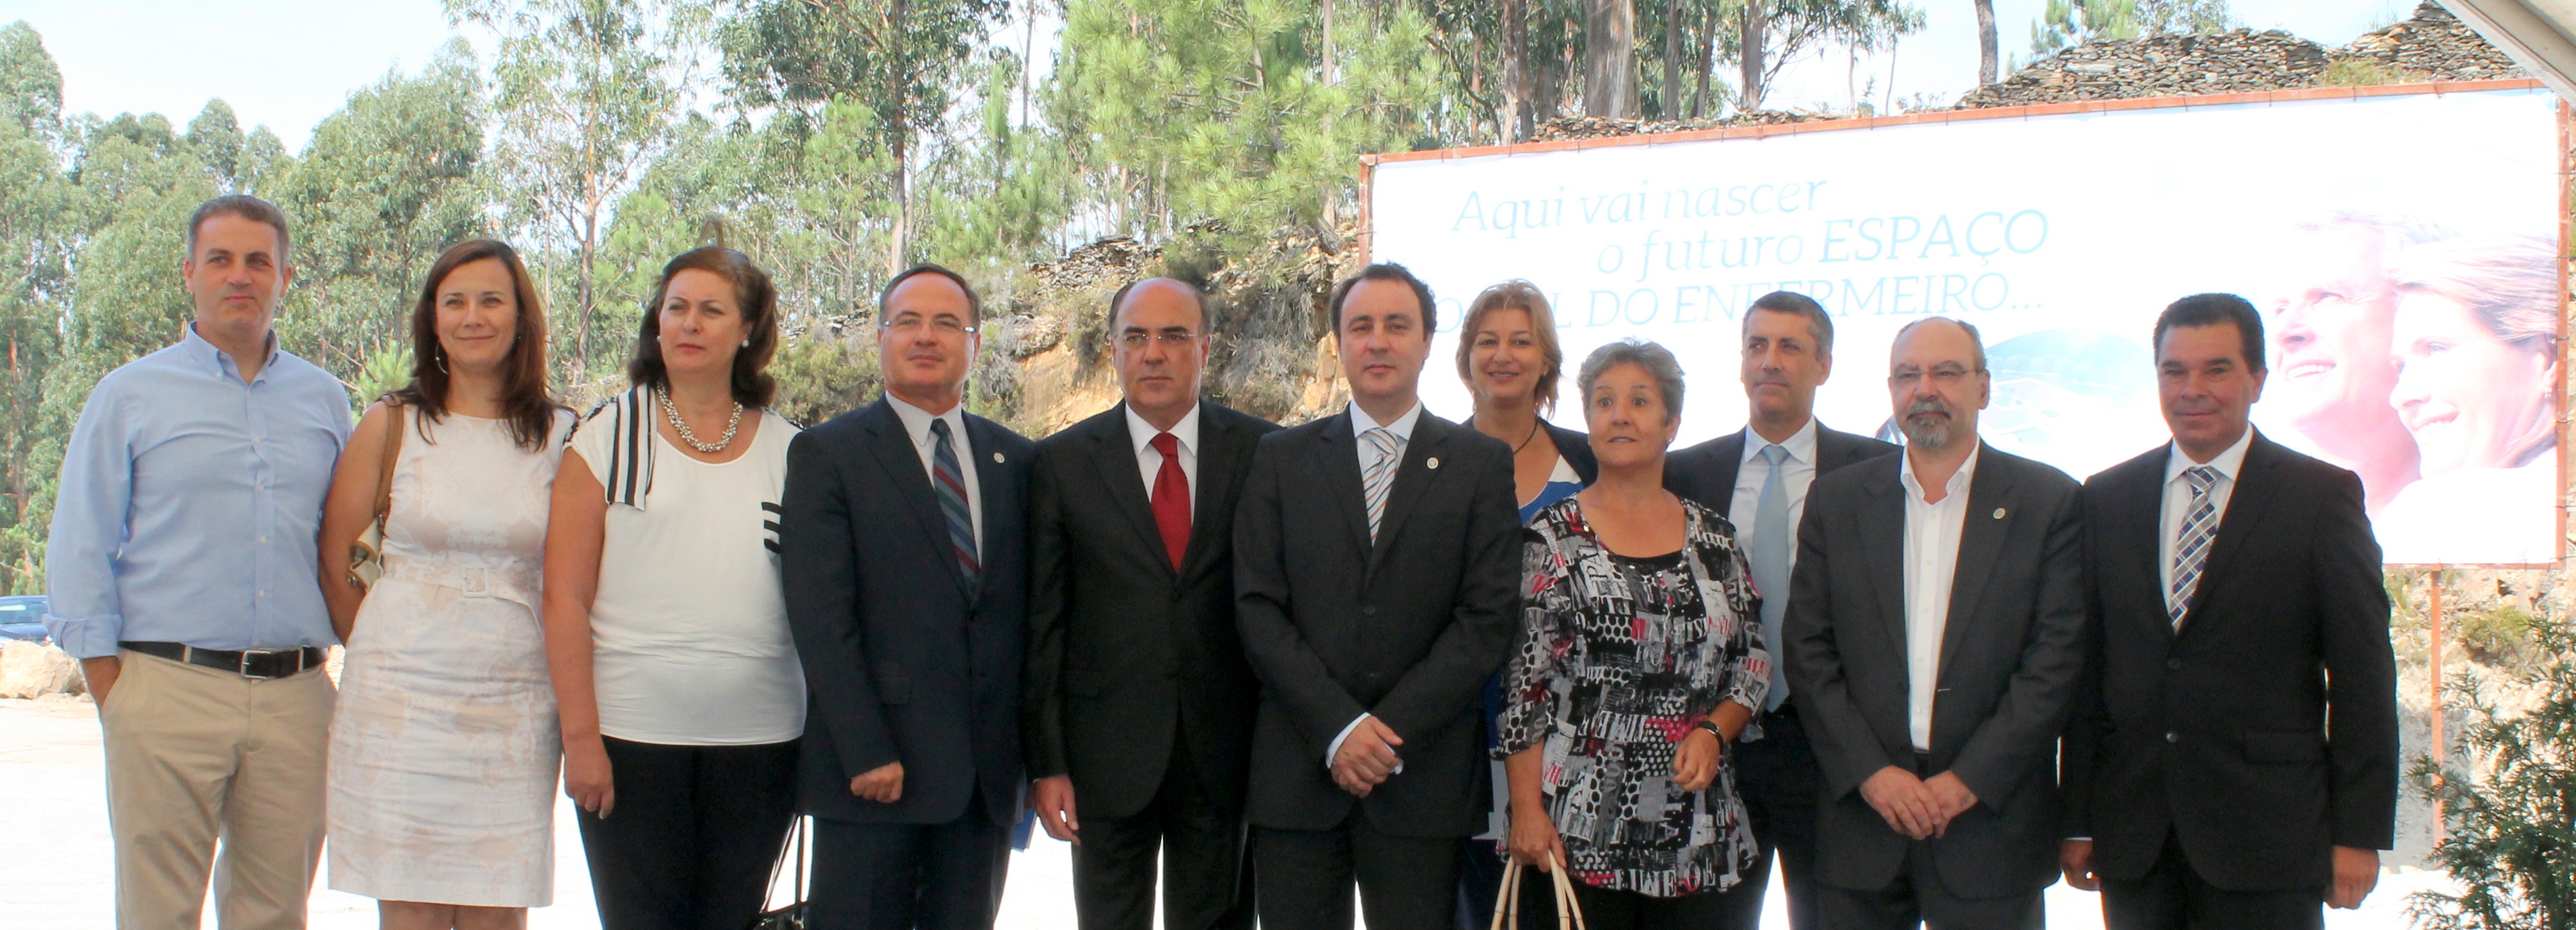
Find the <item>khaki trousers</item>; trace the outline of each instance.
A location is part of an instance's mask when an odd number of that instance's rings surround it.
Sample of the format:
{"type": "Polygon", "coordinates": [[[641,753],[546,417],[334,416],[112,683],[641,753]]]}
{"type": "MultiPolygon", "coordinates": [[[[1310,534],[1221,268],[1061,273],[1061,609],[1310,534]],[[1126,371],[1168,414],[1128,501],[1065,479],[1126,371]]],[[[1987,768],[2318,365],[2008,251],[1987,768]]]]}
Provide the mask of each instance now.
{"type": "Polygon", "coordinates": [[[110,825],[116,852],[117,925],[120,930],[198,930],[211,871],[221,930],[300,930],[306,926],[307,898],[325,838],[325,755],[336,690],[319,667],[283,679],[257,680],[224,671],[121,650],[121,670],[101,711],[110,825]]]}

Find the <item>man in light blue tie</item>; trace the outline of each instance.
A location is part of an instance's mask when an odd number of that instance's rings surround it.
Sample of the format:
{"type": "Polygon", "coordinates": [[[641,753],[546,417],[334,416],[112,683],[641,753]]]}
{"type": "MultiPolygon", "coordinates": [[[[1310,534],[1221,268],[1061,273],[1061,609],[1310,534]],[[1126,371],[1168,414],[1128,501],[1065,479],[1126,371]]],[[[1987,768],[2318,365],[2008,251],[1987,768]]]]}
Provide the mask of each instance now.
{"type": "MultiPolygon", "coordinates": [[[[1821,306],[1806,295],[1779,290],[1757,299],[1743,316],[1741,378],[1750,401],[1747,428],[1671,454],[1665,471],[1667,490],[1727,513],[1747,551],[1760,601],[1764,640],[1778,657],[1798,526],[1814,478],[1843,466],[1894,452],[1894,445],[1824,427],[1812,416],[1816,390],[1830,377],[1834,324],[1821,306]]],[[[1738,785],[1761,849],[1755,868],[1731,891],[1730,927],[1758,927],[1774,851],[1778,854],[1794,929],[1816,928],[1813,865],[1815,805],[1820,772],[1781,667],[1775,661],[1766,712],[1743,735],[1736,751],[1738,785]]]]}

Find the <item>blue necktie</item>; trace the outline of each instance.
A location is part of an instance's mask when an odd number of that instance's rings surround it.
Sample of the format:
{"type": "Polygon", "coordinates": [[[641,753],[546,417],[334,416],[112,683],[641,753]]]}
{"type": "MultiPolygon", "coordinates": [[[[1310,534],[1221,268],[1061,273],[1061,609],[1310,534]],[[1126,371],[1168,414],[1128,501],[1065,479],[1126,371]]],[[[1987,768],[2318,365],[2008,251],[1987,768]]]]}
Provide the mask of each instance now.
{"type": "Polygon", "coordinates": [[[2183,474],[2192,491],[2185,522],[2179,531],[2168,599],[2169,620],[2178,627],[2184,618],[2206,562],[2210,544],[2214,539],[2217,522],[2213,492],[2219,476],[2215,469],[2205,465],[2188,468],[2183,474]]]}
{"type": "Polygon", "coordinates": [[[1777,709],[1790,695],[1785,676],[1785,645],[1782,631],[1794,554],[1792,547],[1793,528],[1789,526],[1787,482],[1783,474],[1789,451],[1776,444],[1769,444],[1759,451],[1768,468],[1754,514],[1754,530],[1748,555],[1757,592],[1762,596],[1760,615],[1766,649],[1771,657],[1770,686],[1765,709],[1777,709]]]}
{"type": "Polygon", "coordinates": [[[960,569],[970,591],[974,590],[979,580],[980,564],[972,520],[961,469],[952,441],[951,431],[946,421],[934,419],[931,424],[934,446],[935,489],[960,569]]]}

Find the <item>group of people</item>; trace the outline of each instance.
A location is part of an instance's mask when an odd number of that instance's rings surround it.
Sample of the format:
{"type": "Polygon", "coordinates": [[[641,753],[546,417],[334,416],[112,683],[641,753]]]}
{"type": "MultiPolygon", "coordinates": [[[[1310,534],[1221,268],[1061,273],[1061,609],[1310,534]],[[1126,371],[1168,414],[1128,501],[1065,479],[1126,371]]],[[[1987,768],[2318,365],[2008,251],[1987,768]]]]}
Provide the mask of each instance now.
{"type": "Polygon", "coordinates": [[[2461,234],[2410,217],[2341,212],[2304,222],[2282,237],[2271,339],[2284,378],[2274,402],[2310,446],[2359,473],[2387,562],[2539,564],[2556,558],[2558,470],[2560,251],[2554,236],[2461,234]],[[2478,522],[2455,519],[2463,511],[2483,514],[2478,522]]]}
{"type": "MultiPolygon", "coordinates": [[[[1652,342],[1610,343],[1573,366],[1582,433],[1549,423],[1567,368],[1546,299],[1525,281],[1494,285],[1466,305],[1455,361],[1476,402],[1464,423],[1425,412],[1417,391],[1439,321],[1430,288],[1399,265],[1374,264],[1336,285],[1326,303],[1349,405],[1286,429],[1202,396],[1217,317],[1191,284],[1155,277],[1119,289],[1105,317],[1121,402],[1036,443],[963,409],[983,311],[967,280],[933,264],[896,274],[877,300],[879,400],[806,429],[769,410],[779,313],[768,277],[743,254],[711,245],[671,260],[641,321],[624,392],[579,417],[548,393],[544,311],[519,257],[497,240],[459,243],[432,266],[412,315],[413,379],[356,419],[342,384],[279,346],[271,322],[292,273],[287,218],[255,197],[224,196],[191,217],[182,272],[196,315],[179,342],[102,378],[67,449],[48,559],[52,635],[83,663],[102,718],[121,928],[194,927],[211,878],[224,928],[297,927],[327,838],[331,887],[379,899],[386,928],[515,928],[550,899],[555,787],[572,797],[604,926],[738,930],[759,916],[793,824],[811,816],[807,928],[991,928],[1022,816],[1073,846],[1075,911],[1086,928],[1347,927],[1410,928],[1489,926],[1509,869],[1563,871],[1590,927],[1756,927],[1776,868],[1795,928],[2039,928],[2044,886],[2099,888],[2110,927],[2310,927],[2368,894],[2393,833],[2398,747],[2388,606],[2360,479],[2262,438],[2247,419],[2266,379],[2264,317],[2241,298],[2206,293],[2173,303],[2153,333],[2169,442],[2084,483],[1978,439],[1991,382],[1975,327],[1933,316],[1899,333],[1885,375],[1902,448],[1819,425],[1813,398],[1833,369],[1833,322],[1812,299],[1779,291],[1740,314],[1745,430],[1675,451],[1686,386],[1680,359],[1652,342]],[[336,693],[323,650],[347,644],[336,693]]],[[[1542,880],[1522,884],[1522,919],[1554,918],[1542,880]]]]}

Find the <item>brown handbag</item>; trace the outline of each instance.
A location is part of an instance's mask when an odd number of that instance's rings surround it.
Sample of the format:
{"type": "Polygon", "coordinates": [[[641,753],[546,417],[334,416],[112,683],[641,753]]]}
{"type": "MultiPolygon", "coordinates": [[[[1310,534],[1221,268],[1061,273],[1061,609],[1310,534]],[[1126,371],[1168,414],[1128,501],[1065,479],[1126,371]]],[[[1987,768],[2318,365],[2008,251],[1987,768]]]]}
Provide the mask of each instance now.
{"type": "Polygon", "coordinates": [[[384,527],[391,507],[391,486],[406,424],[403,405],[389,398],[385,408],[392,414],[383,447],[382,460],[372,519],[351,545],[345,581],[362,592],[368,591],[384,571],[382,548],[384,527]]]}

